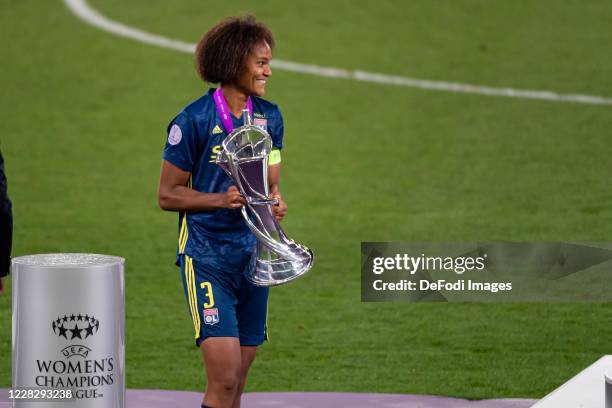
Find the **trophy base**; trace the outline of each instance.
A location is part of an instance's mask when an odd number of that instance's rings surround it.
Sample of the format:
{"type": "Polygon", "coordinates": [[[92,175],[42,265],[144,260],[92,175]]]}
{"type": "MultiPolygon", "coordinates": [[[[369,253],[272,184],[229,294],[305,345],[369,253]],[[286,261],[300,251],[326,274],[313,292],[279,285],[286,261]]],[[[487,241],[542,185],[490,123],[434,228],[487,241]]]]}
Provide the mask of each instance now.
{"type": "Polygon", "coordinates": [[[288,260],[280,258],[274,259],[256,259],[255,266],[246,275],[247,280],[257,286],[261,286],[265,287],[276,286],[287,283],[298,278],[310,270],[314,260],[313,252],[305,248],[299,260],[288,260]]]}

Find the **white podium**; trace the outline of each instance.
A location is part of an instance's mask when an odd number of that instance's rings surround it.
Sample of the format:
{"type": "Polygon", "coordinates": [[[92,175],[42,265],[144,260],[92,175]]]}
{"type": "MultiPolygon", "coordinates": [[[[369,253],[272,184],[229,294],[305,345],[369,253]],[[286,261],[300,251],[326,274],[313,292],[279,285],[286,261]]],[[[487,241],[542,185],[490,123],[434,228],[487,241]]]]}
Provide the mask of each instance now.
{"type": "Polygon", "coordinates": [[[12,262],[12,362],[13,398],[13,408],[67,408],[125,408],[124,340],[124,258],[92,254],[43,254],[14,258],[12,262]],[[59,399],[71,395],[70,399],[59,399]]]}

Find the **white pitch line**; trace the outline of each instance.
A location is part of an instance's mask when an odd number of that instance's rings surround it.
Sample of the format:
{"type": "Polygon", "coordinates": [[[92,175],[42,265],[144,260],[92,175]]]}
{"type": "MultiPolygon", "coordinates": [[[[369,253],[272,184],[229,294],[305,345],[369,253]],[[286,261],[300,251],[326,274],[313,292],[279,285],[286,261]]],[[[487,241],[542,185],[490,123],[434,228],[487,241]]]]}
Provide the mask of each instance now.
{"type": "MultiPolygon", "coordinates": [[[[306,64],[274,59],[272,63],[273,68],[286,71],[308,74],[325,77],[349,79],[358,81],[424,89],[429,90],[524,99],[530,99],[598,105],[612,105],[612,98],[589,95],[571,94],[561,94],[550,91],[532,90],[523,90],[511,88],[501,88],[459,83],[427,80],[369,72],[306,64]]],[[[122,37],[128,38],[144,43],[193,54],[195,50],[196,44],[171,39],[143,31],[109,19],[90,7],[86,0],[63,0],[66,6],[79,18],[89,24],[122,37]]]]}

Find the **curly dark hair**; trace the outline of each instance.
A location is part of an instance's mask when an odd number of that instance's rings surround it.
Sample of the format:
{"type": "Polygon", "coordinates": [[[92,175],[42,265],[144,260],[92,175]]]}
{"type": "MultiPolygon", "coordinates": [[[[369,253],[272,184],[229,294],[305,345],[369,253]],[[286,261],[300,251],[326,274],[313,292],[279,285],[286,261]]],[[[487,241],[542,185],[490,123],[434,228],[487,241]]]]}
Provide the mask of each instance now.
{"type": "Polygon", "coordinates": [[[227,84],[235,82],[245,69],[246,61],[254,45],[264,41],[273,49],[274,45],[274,40],[271,32],[264,24],[259,22],[251,14],[238,17],[230,17],[223,20],[206,32],[198,43],[195,54],[195,65],[200,76],[205,82],[227,84]]]}

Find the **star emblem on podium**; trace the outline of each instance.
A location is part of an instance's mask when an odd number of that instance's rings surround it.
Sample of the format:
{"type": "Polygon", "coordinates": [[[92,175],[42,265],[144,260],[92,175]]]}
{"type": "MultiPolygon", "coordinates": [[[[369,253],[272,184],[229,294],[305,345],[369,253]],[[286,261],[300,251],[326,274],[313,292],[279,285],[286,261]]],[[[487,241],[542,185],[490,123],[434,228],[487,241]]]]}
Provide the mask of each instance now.
{"type": "Polygon", "coordinates": [[[52,331],[60,337],[63,337],[67,340],[79,339],[83,340],[88,338],[98,332],[100,324],[99,320],[92,315],[88,314],[77,314],[79,315],[71,314],[70,316],[66,315],[60,316],[52,321],[52,331]]]}

